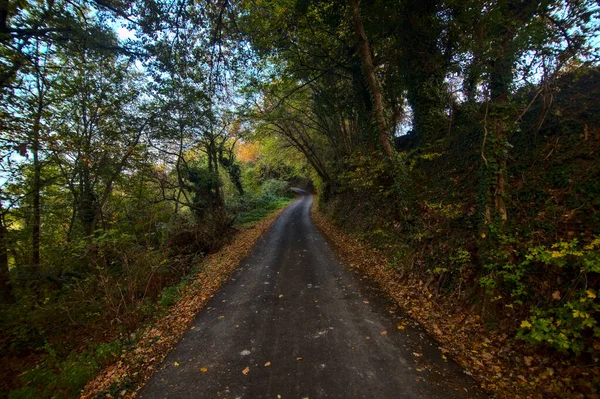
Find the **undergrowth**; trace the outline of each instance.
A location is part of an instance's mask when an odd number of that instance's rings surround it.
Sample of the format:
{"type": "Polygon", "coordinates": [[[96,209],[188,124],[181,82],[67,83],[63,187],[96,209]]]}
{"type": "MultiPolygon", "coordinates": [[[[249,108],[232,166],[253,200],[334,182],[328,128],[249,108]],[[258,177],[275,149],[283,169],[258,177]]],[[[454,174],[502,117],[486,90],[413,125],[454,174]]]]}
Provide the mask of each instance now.
{"type": "MultiPolygon", "coordinates": [[[[33,398],[74,398],[87,382],[99,371],[136,343],[135,330],[166,314],[179,299],[186,286],[202,268],[203,255],[217,249],[228,242],[232,229],[213,229],[211,222],[222,224],[224,220],[233,220],[225,214],[222,219],[205,222],[201,227],[181,218],[168,225],[158,224],[154,248],[135,241],[135,236],[108,230],[97,236],[98,260],[95,272],[83,278],[74,278],[59,291],[48,290],[49,295],[41,302],[25,297],[19,303],[1,308],[2,324],[0,339],[3,350],[3,389],[0,398],[20,399],[33,398]],[[18,380],[13,379],[19,373],[18,380]]],[[[231,212],[237,212],[236,228],[248,228],[291,201],[290,194],[286,193],[287,197],[279,197],[271,191],[259,196],[245,196],[231,212]]]]}

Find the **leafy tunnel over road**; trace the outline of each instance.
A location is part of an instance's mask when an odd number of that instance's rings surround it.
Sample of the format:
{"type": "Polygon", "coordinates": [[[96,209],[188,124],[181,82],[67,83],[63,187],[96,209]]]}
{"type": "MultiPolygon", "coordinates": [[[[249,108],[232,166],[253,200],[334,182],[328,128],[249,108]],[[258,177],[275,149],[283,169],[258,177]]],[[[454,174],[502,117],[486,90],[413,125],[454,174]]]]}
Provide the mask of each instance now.
{"type": "Polygon", "coordinates": [[[371,294],[357,276],[339,264],[325,240],[312,223],[309,212],[314,197],[299,192],[299,198],[282,213],[272,228],[261,240],[230,281],[211,301],[140,393],[141,398],[196,398],[200,397],[249,398],[354,398],[459,398],[486,397],[471,378],[464,374],[458,365],[445,359],[435,343],[420,328],[411,326],[404,315],[390,312],[371,294]]]}

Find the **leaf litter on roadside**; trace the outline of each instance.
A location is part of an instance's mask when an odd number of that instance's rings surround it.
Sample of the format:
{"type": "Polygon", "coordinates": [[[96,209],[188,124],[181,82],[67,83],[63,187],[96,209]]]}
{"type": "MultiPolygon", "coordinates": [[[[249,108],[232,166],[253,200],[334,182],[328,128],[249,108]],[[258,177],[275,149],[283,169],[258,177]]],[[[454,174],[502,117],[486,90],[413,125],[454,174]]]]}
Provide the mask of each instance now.
{"type": "MultiPolygon", "coordinates": [[[[382,291],[404,309],[411,318],[421,324],[435,340],[442,345],[442,359],[446,362],[449,356],[465,368],[465,373],[479,381],[482,388],[500,398],[517,398],[542,397],[557,398],[570,397],[577,398],[584,397],[599,398],[598,387],[593,386],[593,376],[600,375],[600,365],[595,362],[586,367],[559,358],[553,359],[549,356],[535,353],[534,349],[499,331],[490,331],[477,313],[456,304],[451,298],[436,294],[422,281],[405,275],[400,280],[395,270],[389,267],[389,260],[381,253],[375,252],[366,244],[342,231],[316,210],[315,204],[311,213],[316,226],[331,242],[337,254],[349,268],[376,282],[382,291]]],[[[558,290],[552,294],[553,300],[560,300],[562,296],[558,290]]],[[[407,324],[403,323],[396,328],[403,330],[407,324]]]]}

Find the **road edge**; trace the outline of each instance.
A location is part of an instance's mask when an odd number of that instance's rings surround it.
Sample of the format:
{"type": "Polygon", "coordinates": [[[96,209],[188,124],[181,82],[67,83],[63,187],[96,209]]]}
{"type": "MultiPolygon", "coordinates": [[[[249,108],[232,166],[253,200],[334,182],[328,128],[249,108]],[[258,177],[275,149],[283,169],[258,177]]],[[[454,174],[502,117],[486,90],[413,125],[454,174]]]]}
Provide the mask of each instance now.
{"type": "Polygon", "coordinates": [[[295,201],[288,203],[251,227],[238,231],[230,243],[215,253],[209,255],[201,261],[201,270],[186,286],[176,304],[172,306],[168,314],[148,326],[143,327],[137,331],[138,343],[121,355],[120,359],[107,367],[86,384],[80,395],[80,399],[88,399],[101,396],[110,397],[133,398],[159,367],[164,359],[181,339],[198,314],[231,277],[258,242],[271,228],[280,215],[295,201]]]}
{"type": "MultiPolygon", "coordinates": [[[[384,295],[400,307],[416,322],[425,329],[430,337],[439,344],[441,351],[461,366],[466,374],[474,378],[484,391],[497,397],[516,397],[511,394],[499,391],[497,386],[491,384],[489,377],[479,374],[477,368],[472,367],[472,356],[468,347],[457,345],[447,336],[453,332],[444,331],[444,326],[440,327],[437,312],[427,313],[435,308],[439,311],[440,306],[439,299],[419,287],[418,282],[416,287],[409,282],[401,280],[395,270],[387,266],[390,261],[381,253],[343,231],[338,227],[326,216],[318,210],[318,203],[316,195],[311,208],[311,217],[318,230],[327,240],[330,244],[334,253],[341,261],[342,266],[366,276],[370,281],[374,282],[384,295]]],[[[482,326],[478,315],[467,315],[461,322],[460,334],[467,334],[474,328],[478,329],[482,326]]]]}

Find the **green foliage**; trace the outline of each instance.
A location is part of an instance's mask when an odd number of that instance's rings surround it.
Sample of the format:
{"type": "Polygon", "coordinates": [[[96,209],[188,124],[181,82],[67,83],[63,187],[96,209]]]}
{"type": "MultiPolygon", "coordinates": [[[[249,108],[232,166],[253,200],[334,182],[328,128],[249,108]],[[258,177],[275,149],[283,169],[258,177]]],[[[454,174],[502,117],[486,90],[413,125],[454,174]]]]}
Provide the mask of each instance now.
{"type": "Polygon", "coordinates": [[[461,204],[444,204],[440,202],[435,203],[427,200],[424,202],[424,206],[430,211],[434,212],[438,214],[442,217],[448,219],[457,219],[463,215],[463,210],[461,204]]]}
{"type": "Polygon", "coordinates": [[[290,188],[290,184],[286,181],[281,180],[277,179],[268,179],[261,184],[260,191],[261,196],[268,201],[275,200],[282,198],[292,198],[294,195],[290,188]]]}
{"type": "Polygon", "coordinates": [[[180,296],[180,286],[170,286],[164,288],[161,292],[159,296],[158,304],[164,307],[168,307],[174,304],[179,300],[180,296]]]}
{"type": "Polygon", "coordinates": [[[535,345],[546,344],[561,351],[569,351],[578,355],[584,351],[595,353],[596,349],[589,343],[591,338],[600,338],[600,328],[597,323],[600,316],[600,303],[594,290],[588,289],[571,294],[573,299],[565,302],[561,305],[544,310],[533,308],[532,315],[521,323],[517,337],[535,345]]]}
{"type": "MultiPolygon", "coordinates": [[[[73,396],[98,371],[119,353],[121,346],[119,341],[109,344],[79,343],[85,350],[66,350],[72,346],[68,344],[59,351],[44,343],[47,337],[65,334],[69,329],[86,327],[86,331],[92,334],[107,319],[126,318],[136,320],[135,327],[143,320],[151,320],[177,302],[187,282],[188,275],[201,256],[202,252],[193,252],[188,255],[182,254],[182,246],[197,245],[203,240],[217,240],[221,244],[225,241],[222,231],[218,237],[207,238],[203,229],[207,228],[213,234],[216,230],[207,219],[200,224],[190,214],[160,224],[157,230],[156,220],[134,223],[128,228],[112,228],[97,232],[93,240],[99,259],[87,276],[76,279],[60,291],[48,290],[50,296],[39,302],[33,297],[27,303],[24,298],[16,305],[2,308],[2,347],[14,354],[30,350],[32,346],[42,346],[46,353],[35,368],[26,372],[21,379],[22,387],[12,392],[10,398],[48,398],[73,396]],[[172,258],[168,258],[170,248],[176,253],[172,258]]],[[[291,201],[289,197],[275,197],[279,193],[286,193],[287,182],[272,180],[265,189],[265,197],[243,197],[242,204],[235,211],[239,212],[238,224],[246,226],[255,223],[291,201]]],[[[89,247],[85,240],[72,245],[83,254],[89,247]]],[[[112,328],[115,332],[129,333],[129,329],[124,325],[120,330],[112,328]]],[[[132,210],[126,216],[131,217],[136,214],[132,210]]],[[[67,255],[72,256],[75,249],[70,249],[67,255]]]]}
{"type": "MultiPolygon", "coordinates": [[[[514,262],[515,254],[510,251],[499,251],[495,259],[504,261],[486,265],[488,274],[480,278],[479,283],[486,288],[488,294],[501,295],[508,294],[515,305],[525,305],[536,293],[535,286],[531,284],[535,276],[573,276],[571,281],[566,281],[561,288],[554,291],[542,309],[539,304],[531,308],[532,315],[521,323],[517,336],[532,344],[539,344],[543,343],[563,351],[570,351],[578,355],[585,350],[593,350],[589,343],[591,338],[600,338],[600,330],[597,326],[597,320],[600,315],[600,303],[597,298],[595,289],[580,285],[587,280],[588,275],[592,276],[600,272],[600,238],[596,237],[587,244],[582,245],[578,239],[558,242],[550,246],[537,246],[528,249],[520,261],[514,262]]],[[[504,239],[505,246],[515,240],[504,239]]]]}
{"type": "Polygon", "coordinates": [[[393,172],[390,167],[381,157],[375,154],[356,153],[345,159],[346,167],[344,172],[340,173],[339,178],[340,183],[348,190],[356,192],[367,192],[378,197],[387,198],[397,193],[397,188],[393,183],[394,179],[393,172]]]}
{"type": "Polygon", "coordinates": [[[104,366],[120,355],[123,345],[120,341],[115,342],[93,345],[84,352],[71,351],[66,357],[59,356],[50,346],[46,345],[48,356],[44,357],[44,362],[35,368],[24,373],[21,377],[23,387],[10,393],[8,399],[32,399],[37,398],[41,399],[63,397],[74,397],[91,377],[104,366]]]}

